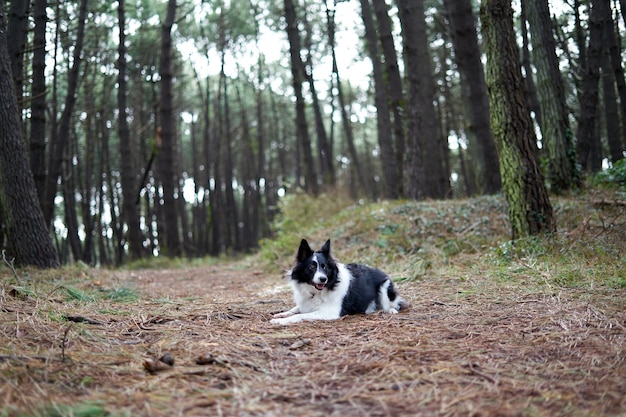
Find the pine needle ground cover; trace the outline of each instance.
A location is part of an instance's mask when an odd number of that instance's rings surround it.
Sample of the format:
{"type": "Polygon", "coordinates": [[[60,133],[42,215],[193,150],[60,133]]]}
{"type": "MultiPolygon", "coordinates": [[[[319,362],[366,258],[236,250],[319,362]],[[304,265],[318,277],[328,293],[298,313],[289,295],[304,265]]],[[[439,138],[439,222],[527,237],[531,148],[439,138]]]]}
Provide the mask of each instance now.
{"type": "Polygon", "coordinates": [[[275,240],[264,243],[259,254],[236,261],[208,261],[204,264],[136,270],[100,270],[77,266],[54,271],[0,269],[0,416],[483,416],[626,416],[626,243],[626,213],[620,196],[587,195],[553,200],[559,220],[558,236],[509,243],[505,204],[497,197],[429,203],[402,202],[355,206],[340,203],[328,196],[328,201],[309,201],[304,208],[288,208],[275,240]],[[388,271],[411,307],[397,315],[349,316],[337,321],[278,326],[268,324],[272,314],[292,307],[291,295],[282,271],[290,267],[299,239],[305,237],[318,244],[331,237],[334,254],[340,261],[368,263],[388,271]],[[311,210],[318,203],[331,213],[314,223],[306,212],[306,230],[290,223],[289,210],[311,210]]]}

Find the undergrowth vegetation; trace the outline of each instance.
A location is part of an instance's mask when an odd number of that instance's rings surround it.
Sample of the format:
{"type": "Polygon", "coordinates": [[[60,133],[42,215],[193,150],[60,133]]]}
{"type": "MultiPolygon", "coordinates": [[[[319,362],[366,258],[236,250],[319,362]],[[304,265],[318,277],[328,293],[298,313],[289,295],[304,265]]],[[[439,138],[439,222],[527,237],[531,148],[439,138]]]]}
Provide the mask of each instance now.
{"type": "Polygon", "coordinates": [[[620,192],[595,190],[585,194],[552,198],[559,228],[555,235],[537,236],[511,241],[506,204],[502,196],[486,196],[470,199],[438,201],[386,201],[368,204],[356,204],[341,196],[327,195],[317,198],[301,195],[292,195],[282,201],[280,218],[275,222],[273,239],[262,242],[260,254],[265,269],[290,268],[300,239],[307,238],[314,247],[320,247],[327,239],[331,239],[334,256],[341,261],[365,263],[385,269],[396,281],[411,281],[458,274],[459,279],[479,277],[501,283],[543,286],[592,288],[597,285],[619,288],[626,287],[625,263],[626,207],[620,192]]]}

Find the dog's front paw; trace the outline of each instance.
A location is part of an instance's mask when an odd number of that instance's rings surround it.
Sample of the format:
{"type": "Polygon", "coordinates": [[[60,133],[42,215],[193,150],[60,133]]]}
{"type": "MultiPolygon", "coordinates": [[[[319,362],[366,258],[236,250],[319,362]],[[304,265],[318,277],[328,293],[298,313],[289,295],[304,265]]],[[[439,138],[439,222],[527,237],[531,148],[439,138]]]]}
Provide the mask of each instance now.
{"type": "Polygon", "coordinates": [[[292,315],[288,317],[282,318],[275,318],[270,320],[270,323],[273,324],[284,325],[301,322],[302,318],[299,315],[295,314],[297,315],[292,315]]]}
{"type": "Polygon", "coordinates": [[[294,314],[290,311],[284,311],[286,312],[277,313],[273,315],[273,317],[278,318],[284,317],[288,317],[294,314]]]}

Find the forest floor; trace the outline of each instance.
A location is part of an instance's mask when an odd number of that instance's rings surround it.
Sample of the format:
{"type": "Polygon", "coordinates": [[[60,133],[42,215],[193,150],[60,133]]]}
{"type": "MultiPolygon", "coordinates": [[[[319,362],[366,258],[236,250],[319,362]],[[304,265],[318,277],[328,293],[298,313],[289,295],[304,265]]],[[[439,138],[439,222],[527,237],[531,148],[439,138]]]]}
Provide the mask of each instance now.
{"type": "MultiPolygon", "coordinates": [[[[477,221],[487,229],[500,226],[503,210],[491,200],[472,201],[473,211],[456,230],[452,220],[446,222],[447,235],[428,240],[446,254],[446,259],[418,251],[404,256],[401,270],[393,257],[388,264],[400,292],[411,307],[397,315],[376,314],[285,326],[269,325],[272,314],[292,307],[290,290],[281,270],[290,266],[298,241],[294,243],[293,253],[270,268],[257,255],[234,261],[207,261],[206,265],[138,270],[104,270],[78,266],[50,271],[0,269],[0,416],[553,416],[626,416],[626,300],[625,250],[626,215],[621,203],[581,202],[562,201],[559,213],[569,221],[581,207],[589,209],[574,226],[561,229],[558,243],[527,243],[523,249],[511,248],[505,241],[489,243],[490,247],[460,247],[462,242],[476,242],[477,221]],[[405,265],[421,264],[409,273],[405,265]],[[429,259],[426,266],[417,259],[429,259]]],[[[339,261],[361,261],[343,255],[359,253],[349,232],[341,232],[333,249],[339,261]]],[[[412,215],[422,212],[421,222],[437,228],[429,213],[442,212],[411,205],[412,215]]],[[[456,220],[467,202],[445,203],[456,220]]],[[[330,225],[311,233],[320,241],[330,225]]],[[[406,213],[408,206],[394,206],[390,212],[406,213]]],[[[362,245],[381,247],[370,240],[362,245]]]]}

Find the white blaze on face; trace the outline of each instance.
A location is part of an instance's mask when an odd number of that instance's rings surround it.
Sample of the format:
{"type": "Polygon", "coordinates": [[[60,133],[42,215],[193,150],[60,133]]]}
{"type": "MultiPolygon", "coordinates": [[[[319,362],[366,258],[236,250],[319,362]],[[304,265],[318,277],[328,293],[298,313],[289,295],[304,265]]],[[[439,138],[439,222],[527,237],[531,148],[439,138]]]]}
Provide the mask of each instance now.
{"type": "Polygon", "coordinates": [[[325,271],[323,270],[320,257],[318,254],[314,254],[314,261],[317,267],[316,271],[313,278],[313,282],[316,289],[321,290],[324,288],[328,278],[325,271]]]}

